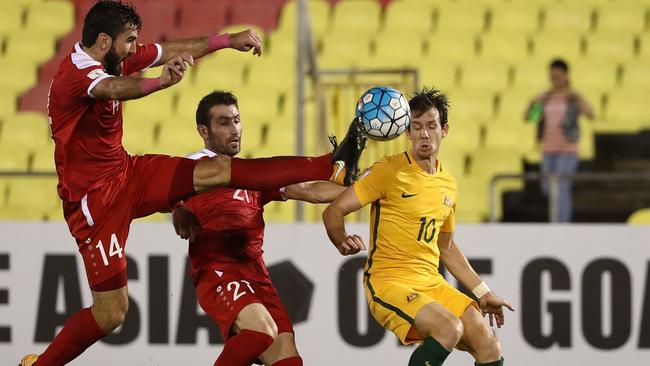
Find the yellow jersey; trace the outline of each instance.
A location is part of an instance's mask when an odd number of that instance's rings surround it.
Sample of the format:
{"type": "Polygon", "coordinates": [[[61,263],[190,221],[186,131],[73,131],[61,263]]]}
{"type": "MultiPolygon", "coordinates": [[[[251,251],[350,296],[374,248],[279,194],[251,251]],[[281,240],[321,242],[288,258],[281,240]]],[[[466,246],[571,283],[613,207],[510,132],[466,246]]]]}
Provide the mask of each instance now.
{"type": "Polygon", "coordinates": [[[429,174],[416,163],[410,151],[394,155],[385,157],[373,165],[368,173],[354,184],[354,191],[362,206],[372,202],[370,222],[370,241],[369,254],[365,269],[366,280],[370,277],[402,281],[416,285],[434,285],[443,279],[438,270],[440,252],[436,241],[440,232],[453,232],[455,225],[455,204],[457,196],[457,185],[455,180],[439,161],[436,162],[436,174],[429,174]]]}

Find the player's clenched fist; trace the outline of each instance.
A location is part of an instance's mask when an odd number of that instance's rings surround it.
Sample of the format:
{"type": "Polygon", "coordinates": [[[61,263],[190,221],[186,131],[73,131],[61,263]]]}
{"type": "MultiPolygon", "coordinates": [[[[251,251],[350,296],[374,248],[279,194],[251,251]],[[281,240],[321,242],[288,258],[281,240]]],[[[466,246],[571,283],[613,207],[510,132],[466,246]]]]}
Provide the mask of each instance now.
{"type": "Polygon", "coordinates": [[[259,36],[253,31],[251,29],[236,33],[230,35],[230,41],[231,47],[240,51],[246,52],[253,49],[253,55],[261,56],[262,52],[262,42],[259,36]]]}
{"type": "Polygon", "coordinates": [[[185,52],[177,56],[172,58],[166,62],[163,66],[161,77],[160,76],[161,87],[164,88],[171,86],[179,82],[183,77],[185,72],[189,66],[194,66],[194,61],[192,56],[189,53],[185,52]]]}
{"type": "Polygon", "coordinates": [[[350,255],[355,254],[361,251],[366,249],[365,243],[362,238],[358,235],[354,234],[355,235],[348,235],[345,240],[340,243],[337,248],[342,255],[350,255]]]}

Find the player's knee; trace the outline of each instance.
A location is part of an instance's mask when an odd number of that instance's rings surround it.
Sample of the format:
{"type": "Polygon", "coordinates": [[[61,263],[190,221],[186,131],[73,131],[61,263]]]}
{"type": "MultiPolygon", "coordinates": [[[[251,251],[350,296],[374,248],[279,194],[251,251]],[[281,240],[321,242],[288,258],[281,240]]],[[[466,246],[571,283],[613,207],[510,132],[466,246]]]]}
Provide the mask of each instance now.
{"type": "Polygon", "coordinates": [[[501,347],[497,337],[492,334],[486,337],[482,337],[478,348],[476,351],[478,356],[483,360],[491,360],[489,361],[498,360],[501,356],[501,347]]]}

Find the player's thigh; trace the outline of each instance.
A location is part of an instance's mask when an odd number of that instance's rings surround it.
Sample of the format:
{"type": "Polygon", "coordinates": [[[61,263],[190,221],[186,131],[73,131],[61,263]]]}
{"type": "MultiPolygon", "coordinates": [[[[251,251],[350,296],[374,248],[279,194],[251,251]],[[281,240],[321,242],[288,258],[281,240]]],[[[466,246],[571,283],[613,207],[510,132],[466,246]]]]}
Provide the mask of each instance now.
{"type": "Polygon", "coordinates": [[[402,343],[406,344],[416,342],[422,339],[417,332],[412,332],[411,329],[414,322],[414,318],[423,306],[432,301],[430,298],[407,285],[399,282],[380,279],[372,278],[365,282],[366,294],[368,301],[370,312],[380,325],[397,335],[402,343]]]}
{"type": "Polygon", "coordinates": [[[409,336],[414,337],[414,332],[417,332],[418,338],[423,339],[429,337],[436,339],[447,348],[451,348],[456,344],[462,333],[462,324],[458,318],[450,311],[440,304],[434,301],[432,301],[421,308],[415,316],[412,329],[409,336]]]}
{"type": "Polygon", "coordinates": [[[493,353],[496,358],[500,352],[500,346],[495,336],[484,320],[480,312],[474,306],[469,306],[461,316],[460,318],[463,324],[463,335],[459,344],[458,348],[470,352],[475,358],[480,355],[493,353]]]}
{"type": "Polygon", "coordinates": [[[261,356],[261,359],[265,365],[272,365],[278,361],[291,357],[295,357],[299,355],[295,342],[295,337],[293,333],[284,332],[286,333],[279,333],[270,348],[265,351],[261,356]]]}
{"type": "Polygon", "coordinates": [[[232,334],[236,334],[242,329],[247,329],[261,331],[273,336],[278,333],[273,333],[272,318],[262,304],[262,300],[258,296],[259,284],[253,281],[248,280],[243,276],[235,272],[229,271],[220,275],[213,271],[201,271],[195,279],[196,295],[200,306],[215,322],[219,326],[222,336],[226,341],[232,334]],[[250,324],[258,324],[251,327],[250,324]]]}
{"type": "MultiPolygon", "coordinates": [[[[194,170],[194,188],[199,192],[207,190],[212,188],[225,186],[229,184],[231,177],[231,158],[223,155],[218,155],[209,159],[205,159],[198,162],[194,170]]],[[[250,174],[259,174],[259,172],[253,172],[250,174]]]]}
{"type": "Polygon", "coordinates": [[[134,213],[133,218],[137,218],[147,216],[156,212],[169,212],[175,203],[190,196],[195,193],[193,179],[194,171],[197,161],[179,157],[152,154],[134,157],[133,171],[129,178],[129,196],[134,205],[134,213]]]}

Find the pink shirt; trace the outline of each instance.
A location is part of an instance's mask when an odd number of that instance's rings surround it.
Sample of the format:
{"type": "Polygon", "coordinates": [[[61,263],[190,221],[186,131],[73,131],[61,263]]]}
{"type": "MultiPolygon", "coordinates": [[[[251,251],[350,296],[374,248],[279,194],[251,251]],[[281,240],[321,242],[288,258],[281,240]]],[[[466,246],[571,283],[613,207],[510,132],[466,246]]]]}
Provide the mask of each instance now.
{"type": "Polygon", "coordinates": [[[569,141],[562,130],[561,125],[564,120],[568,104],[568,100],[565,96],[555,95],[549,95],[544,105],[544,128],[542,132],[542,151],[545,153],[578,153],[578,142],[569,141]]]}

